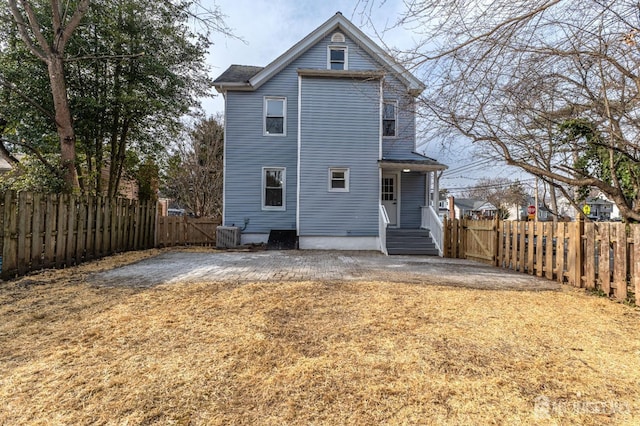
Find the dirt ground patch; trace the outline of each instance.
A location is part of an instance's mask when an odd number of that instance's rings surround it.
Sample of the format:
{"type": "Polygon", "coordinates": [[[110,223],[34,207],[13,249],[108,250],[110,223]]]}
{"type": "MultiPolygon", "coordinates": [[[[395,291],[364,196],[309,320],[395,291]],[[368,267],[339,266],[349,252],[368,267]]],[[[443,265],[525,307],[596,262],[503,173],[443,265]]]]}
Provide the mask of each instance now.
{"type": "Polygon", "coordinates": [[[161,253],[151,251],[138,254],[127,254],[63,271],[48,271],[0,285],[0,424],[519,424],[638,424],[640,420],[640,315],[636,309],[575,290],[532,292],[442,287],[434,283],[370,281],[202,282],[176,282],[145,288],[100,285],[86,278],[92,273],[161,253]]]}

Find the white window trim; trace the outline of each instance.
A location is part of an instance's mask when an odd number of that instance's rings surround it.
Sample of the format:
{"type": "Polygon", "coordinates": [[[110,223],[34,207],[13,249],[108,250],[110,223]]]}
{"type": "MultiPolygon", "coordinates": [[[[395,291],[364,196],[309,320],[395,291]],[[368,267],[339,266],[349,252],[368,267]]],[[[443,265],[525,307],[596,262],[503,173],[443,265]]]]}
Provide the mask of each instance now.
{"type": "Polygon", "coordinates": [[[344,70],[348,70],[348,46],[344,45],[328,45],[327,48],[327,69],[331,71],[331,50],[343,50],[344,52],[344,70]]]}
{"type": "Polygon", "coordinates": [[[263,211],[286,211],[286,167],[262,167],[261,190],[261,206],[263,211]],[[266,170],[277,170],[283,172],[282,201],[282,206],[266,206],[265,203],[266,181],[266,170]]]}
{"type": "Polygon", "coordinates": [[[381,126],[383,134],[383,138],[389,138],[389,139],[398,137],[398,100],[386,99],[388,100],[383,100],[383,106],[382,113],[381,126]],[[385,136],[384,133],[384,127],[383,123],[385,119],[384,116],[384,104],[394,104],[394,112],[395,130],[395,134],[391,136],[385,136]]]}
{"type": "Polygon", "coordinates": [[[328,192],[350,192],[350,169],[346,167],[330,167],[328,170],[328,192]],[[345,188],[332,188],[332,172],[344,172],[345,180],[345,188]]]}
{"type": "Polygon", "coordinates": [[[287,135],[287,98],[282,96],[265,96],[263,99],[263,136],[279,137],[283,137],[287,135]],[[267,110],[267,102],[270,100],[279,100],[283,101],[283,133],[278,134],[276,133],[268,133],[266,128],[267,110]]]}

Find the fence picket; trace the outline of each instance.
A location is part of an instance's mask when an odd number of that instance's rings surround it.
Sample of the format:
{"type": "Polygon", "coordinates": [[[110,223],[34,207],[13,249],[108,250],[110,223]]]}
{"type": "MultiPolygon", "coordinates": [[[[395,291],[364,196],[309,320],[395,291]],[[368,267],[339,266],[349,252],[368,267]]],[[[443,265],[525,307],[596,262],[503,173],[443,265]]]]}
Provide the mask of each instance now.
{"type": "Polygon", "coordinates": [[[519,272],[525,273],[527,264],[526,238],[527,240],[526,227],[526,222],[519,222],[518,225],[519,240],[518,244],[519,258],[519,272]]]}
{"type": "Polygon", "coordinates": [[[553,280],[553,261],[554,239],[554,231],[553,222],[543,224],[545,239],[543,242],[545,245],[544,275],[548,280],[553,280]]]}
{"type": "Polygon", "coordinates": [[[66,242],[65,265],[69,266],[79,262],[75,258],[76,251],[77,221],[77,211],[76,207],[77,203],[77,199],[74,195],[68,197],[67,214],[67,229],[66,242]]]}
{"type": "Polygon", "coordinates": [[[640,306],[640,225],[635,223],[632,227],[633,242],[632,259],[632,269],[631,273],[632,281],[632,288],[634,289],[635,297],[635,304],[640,306]]]}
{"type": "Polygon", "coordinates": [[[560,222],[557,227],[556,260],[556,278],[559,283],[564,283],[565,273],[565,254],[566,246],[565,242],[566,234],[566,223],[560,222]]]}
{"type": "Polygon", "coordinates": [[[595,253],[595,241],[596,227],[594,222],[584,223],[585,244],[584,257],[585,261],[584,272],[584,284],[586,289],[595,289],[596,285],[595,272],[595,262],[596,258],[595,253]]]}
{"type": "Polygon", "coordinates": [[[4,279],[14,276],[17,271],[17,241],[16,236],[18,227],[16,209],[14,202],[17,196],[14,191],[7,191],[5,194],[3,222],[4,227],[3,234],[4,236],[2,266],[2,275],[4,279]]]}
{"type": "Polygon", "coordinates": [[[31,254],[31,265],[32,269],[39,269],[42,259],[43,245],[42,232],[44,220],[44,212],[42,209],[42,195],[38,193],[34,193],[32,197],[33,208],[32,209],[31,254]]]}
{"type": "Polygon", "coordinates": [[[614,296],[620,300],[625,300],[627,297],[627,249],[626,226],[624,223],[617,223],[612,226],[615,232],[614,249],[614,296]]]}
{"type": "Polygon", "coordinates": [[[611,281],[610,258],[611,249],[610,246],[610,227],[608,223],[604,223],[600,225],[599,263],[598,264],[598,280],[600,284],[600,289],[605,295],[609,296],[611,292],[611,281]]]}
{"type": "Polygon", "coordinates": [[[85,248],[87,237],[86,227],[87,209],[87,205],[88,205],[86,197],[83,197],[78,200],[77,215],[76,249],[75,258],[77,264],[81,263],[85,257],[85,248]]]}
{"type": "Polygon", "coordinates": [[[17,264],[18,274],[21,275],[25,274],[28,269],[29,263],[29,254],[27,251],[27,237],[30,231],[30,213],[29,209],[30,205],[28,198],[30,194],[23,192],[18,193],[18,208],[17,212],[18,216],[18,229],[17,233],[18,249],[17,264]]]}
{"type": "Polygon", "coordinates": [[[56,250],[55,261],[56,267],[60,268],[64,265],[65,257],[66,241],[67,219],[68,212],[66,206],[68,202],[69,195],[64,194],[59,197],[57,201],[58,218],[56,229],[56,250]]]}

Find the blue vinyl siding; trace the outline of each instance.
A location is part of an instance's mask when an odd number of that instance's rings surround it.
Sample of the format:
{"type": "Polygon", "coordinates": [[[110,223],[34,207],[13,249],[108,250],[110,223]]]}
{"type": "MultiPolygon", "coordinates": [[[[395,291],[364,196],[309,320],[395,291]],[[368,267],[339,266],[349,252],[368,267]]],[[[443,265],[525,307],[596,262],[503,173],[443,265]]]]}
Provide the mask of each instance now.
{"type": "Polygon", "coordinates": [[[387,76],[385,79],[384,92],[384,100],[396,100],[398,103],[397,123],[396,121],[397,137],[383,137],[382,152],[383,158],[390,159],[405,159],[412,158],[407,155],[415,150],[415,105],[414,98],[407,93],[405,87],[394,76],[387,76]]]}
{"type": "Polygon", "coordinates": [[[292,80],[292,74],[283,72],[277,75],[255,92],[228,91],[226,102],[226,147],[225,212],[224,225],[244,226],[244,218],[249,218],[249,223],[244,233],[266,233],[273,229],[296,229],[297,145],[297,76],[294,69],[292,80]],[[286,167],[286,211],[262,211],[262,167],[286,167]],[[265,96],[283,96],[287,98],[286,136],[263,136],[263,108],[265,96]]]}
{"type": "MultiPolygon", "coordinates": [[[[379,81],[353,83],[351,79],[313,78],[304,77],[303,136],[301,202],[306,202],[300,213],[301,235],[377,235],[379,192],[379,173],[378,169],[380,116],[379,111],[379,81]],[[350,167],[350,191],[346,193],[331,193],[327,191],[328,167],[350,167]]],[[[343,44],[330,42],[332,31],[255,91],[226,91],[225,192],[225,210],[224,225],[244,226],[245,219],[250,220],[244,233],[266,233],[273,229],[295,229],[297,208],[298,90],[298,69],[327,69],[327,46],[343,44]],[[286,167],[286,211],[262,211],[262,167],[286,167]],[[286,136],[263,136],[263,108],[265,96],[287,97],[286,136]]],[[[414,150],[414,120],[406,104],[411,102],[405,88],[395,77],[388,75],[385,79],[385,98],[399,99],[398,138],[383,142],[383,151],[397,156],[414,150]]],[[[348,70],[379,70],[382,65],[348,37],[344,43],[348,48],[348,70]]]]}
{"type": "Polygon", "coordinates": [[[379,172],[377,161],[379,157],[379,109],[380,81],[358,81],[347,79],[306,78],[302,80],[301,144],[300,159],[301,165],[300,188],[300,224],[299,235],[304,236],[322,235],[329,236],[371,236],[378,234],[379,172]],[[328,192],[328,171],[329,167],[348,167],[350,172],[349,192],[328,192]]]}
{"type": "Polygon", "coordinates": [[[420,228],[421,224],[421,217],[422,213],[421,209],[425,204],[425,190],[426,180],[424,174],[412,172],[413,173],[401,173],[401,195],[400,199],[401,205],[401,209],[400,228],[415,229],[420,228]]]}

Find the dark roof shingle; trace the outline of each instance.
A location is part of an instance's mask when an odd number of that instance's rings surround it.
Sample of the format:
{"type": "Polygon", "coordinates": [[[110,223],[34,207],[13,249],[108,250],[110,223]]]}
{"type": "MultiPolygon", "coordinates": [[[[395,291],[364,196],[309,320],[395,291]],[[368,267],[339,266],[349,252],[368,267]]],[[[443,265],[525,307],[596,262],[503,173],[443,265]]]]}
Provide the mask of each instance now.
{"type": "Polygon", "coordinates": [[[261,71],[264,67],[255,66],[239,65],[231,65],[228,69],[223,72],[219,77],[214,80],[214,84],[223,83],[246,83],[254,76],[261,71]]]}

